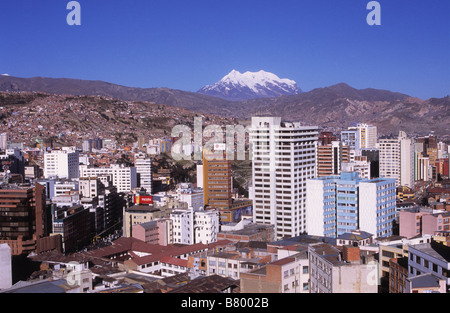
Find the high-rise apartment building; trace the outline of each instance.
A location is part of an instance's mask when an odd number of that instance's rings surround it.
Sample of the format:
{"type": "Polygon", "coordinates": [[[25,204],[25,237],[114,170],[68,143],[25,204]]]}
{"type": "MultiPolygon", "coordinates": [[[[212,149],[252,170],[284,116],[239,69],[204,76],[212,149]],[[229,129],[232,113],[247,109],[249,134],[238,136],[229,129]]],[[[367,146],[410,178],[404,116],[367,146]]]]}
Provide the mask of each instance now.
{"type": "Polygon", "coordinates": [[[376,148],[377,142],[377,127],[375,126],[363,123],[359,123],[356,127],[357,131],[358,131],[359,141],[359,149],[370,148],[376,148]]]}
{"type": "Polygon", "coordinates": [[[379,140],[379,152],[380,162],[379,171],[380,177],[388,178],[392,178],[396,180],[396,186],[406,186],[414,189],[414,143],[412,139],[408,138],[405,132],[400,131],[398,138],[385,138],[379,140]]]}
{"type": "Polygon", "coordinates": [[[0,187],[0,200],[1,204],[0,213],[0,243],[6,243],[10,246],[12,255],[19,255],[23,253],[40,252],[59,248],[57,238],[53,238],[47,237],[50,232],[51,221],[46,206],[44,186],[36,183],[34,186],[26,185],[9,185],[5,184],[0,187]]]}
{"type": "Polygon", "coordinates": [[[396,204],[396,194],[395,181],[391,179],[366,179],[360,178],[358,172],[348,172],[337,175],[307,180],[307,197],[306,208],[308,221],[307,228],[307,234],[312,235],[336,238],[337,236],[359,230],[370,233],[377,237],[384,237],[392,235],[396,204]]]}
{"type": "Polygon", "coordinates": [[[318,126],[303,126],[297,123],[282,122],[280,117],[253,117],[250,129],[250,139],[252,159],[252,190],[251,195],[253,202],[253,221],[258,224],[270,224],[275,225],[276,238],[297,236],[306,230],[306,214],[305,210],[306,198],[306,180],[317,176],[316,162],[316,155],[318,135],[318,126]]]}
{"type": "Polygon", "coordinates": [[[152,192],[152,160],[151,158],[146,156],[147,155],[137,155],[135,159],[135,163],[136,173],[138,174],[139,178],[139,183],[141,188],[145,189],[145,190],[147,194],[151,194],[152,192]]]}
{"type": "Polygon", "coordinates": [[[232,176],[231,161],[226,159],[225,153],[220,157],[215,157],[217,151],[213,153],[205,151],[203,153],[203,183],[204,205],[216,208],[227,208],[231,206],[232,202],[232,176]]]}
{"type": "Polygon", "coordinates": [[[44,154],[44,178],[63,178],[70,179],[79,177],[79,151],[71,147],[64,147],[58,150],[53,150],[44,154]]]}
{"type": "Polygon", "coordinates": [[[341,131],[341,141],[343,145],[347,146],[351,149],[359,149],[360,145],[360,141],[359,134],[358,130],[355,128],[348,128],[350,129],[341,131]]]}
{"type": "Polygon", "coordinates": [[[128,192],[137,187],[137,176],[136,167],[128,167],[121,164],[112,164],[107,167],[97,167],[85,165],[79,165],[79,169],[80,177],[96,177],[100,178],[101,176],[110,175],[112,176],[112,185],[116,187],[118,193],[124,192],[128,192]]]}
{"type": "Polygon", "coordinates": [[[340,174],[343,161],[344,162],[349,162],[350,154],[348,146],[343,146],[340,141],[333,141],[328,144],[319,144],[317,148],[317,174],[319,177],[332,175],[336,175],[340,174]]]}

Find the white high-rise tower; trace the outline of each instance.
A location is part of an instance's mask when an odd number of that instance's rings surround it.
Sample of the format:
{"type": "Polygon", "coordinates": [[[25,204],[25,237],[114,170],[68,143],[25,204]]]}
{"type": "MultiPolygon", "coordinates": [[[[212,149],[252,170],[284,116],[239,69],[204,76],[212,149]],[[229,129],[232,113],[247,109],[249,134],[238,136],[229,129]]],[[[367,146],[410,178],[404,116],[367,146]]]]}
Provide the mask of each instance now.
{"type": "Polygon", "coordinates": [[[298,236],[306,230],[306,214],[305,210],[306,188],[306,180],[317,176],[316,162],[316,154],[318,135],[318,126],[302,126],[298,123],[282,122],[280,117],[253,117],[250,132],[250,139],[252,158],[252,180],[253,218],[255,223],[262,224],[274,224],[277,238],[298,236]]]}

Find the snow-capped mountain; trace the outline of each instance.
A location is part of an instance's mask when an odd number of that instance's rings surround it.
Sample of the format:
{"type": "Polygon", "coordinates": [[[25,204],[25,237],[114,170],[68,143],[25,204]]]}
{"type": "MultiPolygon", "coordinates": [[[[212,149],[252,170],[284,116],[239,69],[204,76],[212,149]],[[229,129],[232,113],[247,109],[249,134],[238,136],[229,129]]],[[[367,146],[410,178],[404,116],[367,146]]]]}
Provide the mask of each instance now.
{"type": "Polygon", "coordinates": [[[257,72],[249,72],[241,73],[233,69],[232,71],[215,84],[206,86],[199,90],[198,93],[217,97],[229,100],[236,101],[256,98],[277,97],[283,95],[291,95],[301,93],[302,91],[297,85],[295,81],[288,79],[280,79],[277,75],[262,70],[257,72]]]}

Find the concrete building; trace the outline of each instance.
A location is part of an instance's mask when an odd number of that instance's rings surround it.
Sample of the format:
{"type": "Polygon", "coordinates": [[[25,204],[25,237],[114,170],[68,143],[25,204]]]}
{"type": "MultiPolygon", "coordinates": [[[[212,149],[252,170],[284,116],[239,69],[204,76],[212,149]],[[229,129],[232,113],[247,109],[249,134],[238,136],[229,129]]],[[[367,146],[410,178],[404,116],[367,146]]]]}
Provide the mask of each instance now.
{"type": "Polygon", "coordinates": [[[135,167],[127,167],[122,164],[112,164],[107,167],[96,167],[85,165],[79,165],[79,177],[104,177],[108,175],[112,175],[112,185],[116,187],[118,193],[127,192],[132,190],[137,187],[137,173],[135,167]]]}
{"type": "Polygon", "coordinates": [[[355,128],[348,128],[350,129],[341,131],[341,142],[342,142],[344,146],[348,146],[351,150],[359,149],[360,147],[360,142],[359,133],[357,129],[355,128]]]}
{"type": "Polygon", "coordinates": [[[140,240],[147,243],[156,244],[163,246],[166,246],[173,243],[173,236],[172,232],[173,224],[172,220],[168,219],[157,219],[152,221],[144,223],[138,224],[134,224],[131,231],[132,237],[140,240]]]}
{"type": "Polygon", "coordinates": [[[89,210],[84,208],[82,205],[78,205],[70,207],[55,207],[53,212],[53,235],[61,235],[62,241],[62,248],[64,253],[69,253],[76,252],[80,250],[91,243],[91,223],[89,210]]]}
{"type": "Polygon", "coordinates": [[[316,164],[316,154],[318,135],[318,126],[303,126],[298,123],[282,122],[280,117],[253,117],[250,132],[250,143],[252,147],[252,188],[251,197],[253,201],[253,222],[260,224],[270,224],[275,225],[276,238],[280,238],[288,236],[292,237],[306,231],[306,214],[305,210],[306,192],[305,180],[316,177],[317,173],[316,164]]]}
{"type": "Polygon", "coordinates": [[[395,258],[398,259],[408,257],[408,250],[411,245],[426,243],[431,242],[432,238],[431,236],[418,236],[408,239],[403,237],[397,238],[387,238],[384,241],[378,242],[379,252],[379,274],[381,280],[388,280],[390,275],[390,260],[395,258]]]}
{"type": "Polygon", "coordinates": [[[78,184],[79,186],[79,191],[83,199],[84,198],[95,198],[102,194],[104,194],[105,190],[105,186],[101,181],[99,178],[84,177],[80,177],[78,184]]]}
{"type": "Polygon", "coordinates": [[[253,260],[249,258],[242,258],[239,253],[231,252],[218,252],[207,256],[208,272],[208,276],[214,275],[218,275],[224,277],[229,277],[236,280],[240,279],[242,274],[249,271],[248,264],[253,264],[252,268],[259,268],[258,262],[259,261],[255,259],[253,260]]]}
{"type": "Polygon", "coordinates": [[[194,186],[190,183],[180,183],[176,191],[179,201],[186,203],[188,208],[192,208],[196,210],[205,208],[204,207],[204,196],[203,189],[198,188],[194,188],[194,186]]]}
{"type": "Polygon", "coordinates": [[[317,150],[317,176],[320,177],[340,174],[342,169],[342,162],[350,162],[349,149],[347,146],[343,146],[341,141],[333,141],[329,144],[322,144],[318,145],[317,150]]]}
{"type": "Polygon", "coordinates": [[[12,263],[11,250],[8,244],[4,243],[0,245],[0,290],[10,288],[12,285],[12,263]]]}
{"type": "Polygon", "coordinates": [[[217,210],[204,210],[182,209],[175,209],[170,214],[170,218],[173,222],[173,237],[174,243],[186,244],[190,245],[198,243],[208,244],[217,241],[217,237],[219,230],[219,214],[217,210]]]}
{"type": "Polygon", "coordinates": [[[242,273],[240,278],[241,286],[241,293],[309,293],[309,262],[306,251],[298,252],[290,256],[271,262],[260,268],[246,273],[242,273]]]}
{"type": "Polygon", "coordinates": [[[38,183],[33,186],[27,185],[6,185],[0,185],[0,198],[2,203],[2,207],[0,213],[0,244],[7,243],[11,250],[11,255],[19,255],[23,253],[40,252],[60,248],[56,237],[49,238],[51,222],[51,217],[46,205],[44,187],[38,183]]]}
{"type": "Polygon", "coordinates": [[[350,233],[357,230],[364,231],[373,234],[377,237],[386,237],[391,235],[393,230],[392,228],[395,217],[395,210],[396,206],[395,197],[395,182],[391,179],[360,179],[358,172],[349,172],[336,176],[331,176],[312,179],[306,181],[307,192],[306,213],[308,220],[307,234],[311,235],[329,237],[335,238],[344,233],[350,233]]]}
{"type": "Polygon", "coordinates": [[[432,274],[445,281],[447,294],[450,290],[450,247],[440,243],[432,241],[432,242],[415,245],[410,245],[408,253],[408,267],[409,271],[408,280],[412,277],[424,274],[432,274]]]}
{"type": "Polygon", "coordinates": [[[376,261],[372,258],[361,258],[359,247],[343,246],[342,250],[332,245],[324,243],[310,245],[308,250],[310,271],[310,293],[378,293],[378,266],[376,261]]]}
{"type": "Polygon", "coordinates": [[[412,139],[408,138],[405,132],[400,131],[398,138],[387,138],[379,140],[380,161],[380,165],[379,169],[380,173],[380,177],[387,178],[392,178],[396,180],[396,186],[406,186],[414,189],[414,150],[414,143],[412,139]]]}
{"type": "Polygon", "coordinates": [[[135,164],[136,172],[139,176],[139,187],[145,189],[146,193],[150,195],[152,192],[152,160],[151,158],[146,156],[147,155],[137,155],[135,159],[135,164]]]}
{"type": "Polygon", "coordinates": [[[359,149],[370,148],[376,148],[377,142],[377,127],[375,126],[364,123],[360,123],[356,125],[357,132],[358,130],[359,142],[360,142],[359,149]]]}
{"type": "Polygon", "coordinates": [[[44,154],[44,178],[60,178],[69,179],[76,178],[80,177],[79,166],[79,151],[71,147],[64,147],[59,150],[53,150],[44,154]]]}
{"type": "Polygon", "coordinates": [[[399,217],[399,233],[402,237],[411,238],[420,235],[434,235],[440,232],[446,232],[450,231],[450,212],[447,211],[437,210],[427,207],[419,207],[417,206],[412,208],[400,210],[398,213],[399,217]]]}
{"type": "Polygon", "coordinates": [[[124,212],[123,223],[123,236],[128,237],[132,237],[134,236],[132,232],[133,226],[137,224],[141,224],[149,222],[165,217],[160,209],[155,207],[151,205],[135,205],[128,208],[125,208],[124,212]]]}
{"type": "Polygon", "coordinates": [[[204,205],[214,208],[225,208],[230,206],[232,202],[232,189],[233,187],[232,182],[231,161],[226,159],[225,153],[221,153],[221,157],[217,158],[212,152],[203,151],[203,185],[204,205]]]}
{"type": "Polygon", "coordinates": [[[389,293],[405,293],[406,289],[408,273],[408,257],[402,257],[400,258],[391,258],[389,261],[389,267],[390,271],[389,276],[389,293]]]}
{"type": "Polygon", "coordinates": [[[406,278],[406,284],[405,293],[448,293],[446,285],[446,280],[441,278],[436,275],[432,273],[427,273],[411,277],[406,278]]]}
{"type": "Polygon", "coordinates": [[[341,166],[342,173],[343,172],[357,172],[359,173],[359,177],[368,179],[372,178],[371,167],[371,163],[366,156],[355,156],[353,161],[351,162],[343,162],[341,166]]]}

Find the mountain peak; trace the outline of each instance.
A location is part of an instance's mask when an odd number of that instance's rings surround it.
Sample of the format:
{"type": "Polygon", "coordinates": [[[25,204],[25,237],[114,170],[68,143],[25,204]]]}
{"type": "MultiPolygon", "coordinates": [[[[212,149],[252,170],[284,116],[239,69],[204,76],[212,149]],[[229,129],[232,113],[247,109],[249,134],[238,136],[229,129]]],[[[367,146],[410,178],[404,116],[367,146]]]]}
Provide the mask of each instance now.
{"type": "Polygon", "coordinates": [[[300,89],[297,85],[295,81],[288,79],[282,79],[272,73],[261,70],[257,72],[253,72],[247,71],[242,73],[234,69],[233,70],[216,83],[212,85],[208,85],[197,91],[200,93],[235,101],[255,98],[276,97],[283,95],[289,95],[301,93],[300,89]]]}

